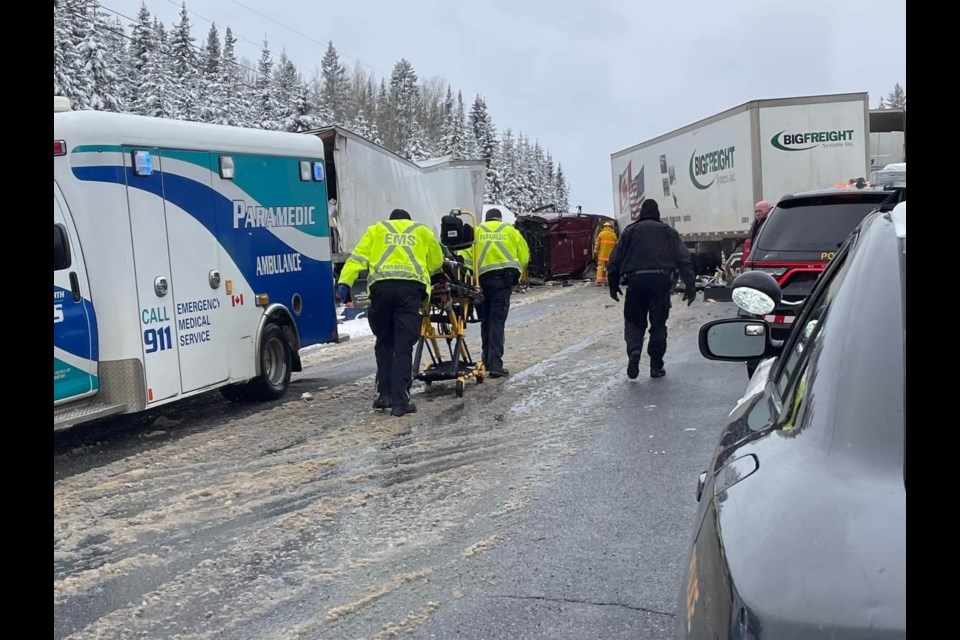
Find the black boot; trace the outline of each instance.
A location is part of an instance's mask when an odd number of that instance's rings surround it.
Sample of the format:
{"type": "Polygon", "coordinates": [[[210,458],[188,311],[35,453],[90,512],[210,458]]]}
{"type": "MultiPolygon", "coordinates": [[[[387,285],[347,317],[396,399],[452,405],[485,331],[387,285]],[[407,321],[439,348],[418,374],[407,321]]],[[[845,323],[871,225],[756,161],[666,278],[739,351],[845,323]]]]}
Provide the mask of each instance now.
{"type": "Polygon", "coordinates": [[[629,354],[629,357],[627,372],[628,378],[635,379],[639,376],[639,363],[641,356],[641,351],[634,351],[629,354]]]}
{"type": "Polygon", "coordinates": [[[665,369],[661,366],[662,367],[654,367],[652,366],[650,370],[650,378],[658,378],[662,377],[666,375],[665,369]]]}
{"type": "Polygon", "coordinates": [[[388,396],[380,395],[374,400],[373,404],[373,408],[377,410],[383,410],[391,408],[391,402],[388,396]]]}
{"type": "Polygon", "coordinates": [[[404,404],[393,405],[391,409],[391,416],[396,417],[401,417],[407,414],[412,414],[417,412],[417,406],[413,403],[408,401],[404,404]]]}

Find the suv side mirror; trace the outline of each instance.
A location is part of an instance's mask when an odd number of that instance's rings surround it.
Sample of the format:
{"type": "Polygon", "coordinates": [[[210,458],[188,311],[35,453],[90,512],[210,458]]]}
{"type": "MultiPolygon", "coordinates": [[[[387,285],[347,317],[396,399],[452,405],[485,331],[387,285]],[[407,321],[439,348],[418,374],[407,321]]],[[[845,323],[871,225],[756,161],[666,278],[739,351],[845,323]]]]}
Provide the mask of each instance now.
{"type": "Polygon", "coordinates": [[[759,359],[772,355],[777,346],[770,338],[769,326],[765,321],[743,318],[728,318],[710,322],[702,326],[699,333],[699,345],[701,353],[706,359],[725,361],[743,361],[759,359]]]}

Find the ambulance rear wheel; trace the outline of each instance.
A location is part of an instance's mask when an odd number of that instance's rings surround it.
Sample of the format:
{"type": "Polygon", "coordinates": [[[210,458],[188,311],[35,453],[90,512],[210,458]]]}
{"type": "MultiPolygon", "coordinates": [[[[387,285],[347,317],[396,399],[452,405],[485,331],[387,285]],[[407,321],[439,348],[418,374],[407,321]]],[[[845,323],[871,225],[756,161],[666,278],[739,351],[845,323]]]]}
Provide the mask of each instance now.
{"type": "Polygon", "coordinates": [[[255,399],[263,401],[277,400],[283,397],[288,390],[292,369],[292,350],[281,328],[273,323],[268,323],[264,329],[260,343],[260,375],[250,383],[250,392],[255,399]]]}

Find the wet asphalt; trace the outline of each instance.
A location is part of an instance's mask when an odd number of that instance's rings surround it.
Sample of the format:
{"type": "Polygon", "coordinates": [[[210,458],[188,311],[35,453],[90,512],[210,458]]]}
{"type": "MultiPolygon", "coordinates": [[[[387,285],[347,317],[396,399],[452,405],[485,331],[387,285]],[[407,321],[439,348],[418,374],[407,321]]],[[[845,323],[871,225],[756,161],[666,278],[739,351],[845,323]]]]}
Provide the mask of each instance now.
{"type": "MultiPolygon", "coordinates": [[[[507,541],[481,556],[461,582],[464,596],[439,610],[411,638],[518,639],[649,639],[672,638],[697,507],[695,495],[697,476],[708,463],[726,416],[748,384],[743,365],[707,361],[698,353],[697,324],[672,335],[666,359],[667,377],[649,379],[645,354],[637,381],[621,380],[608,387],[602,406],[604,427],[549,483],[527,509],[520,528],[507,541]]],[[[713,305],[697,315],[704,321],[731,314],[730,305],[713,305]]]]}
{"type": "MultiPolygon", "coordinates": [[[[695,526],[697,474],[707,465],[725,418],[747,384],[744,366],[703,360],[697,346],[697,329],[706,320],[734,315],[730,303],[707,305],[699,305],[694,322],[671,333],[664,379],[649,379],[645,355],[638,381],[625,379],[626,354],[620,368],[596,387],[593,409],[603,426],[530,500],[511,530],[502,532],[503,541],[481,554],[467,559],[465,567],[437,571],[425,588],[444,604],[403,637],[418,638],[604,638],[672,638],[688,549],[695,526]]],[[[55,463],[55,481],[153,446],[144,436],[158,416],[196,422],[178,430],[182,436],[258,409],[227,403],[214,392],[157,413],[103,421],[73,432],[55,435],[55,455],[89,443],[109,443],[83,456],[62,456],[55,463]]],[[[376,371],[372,353],[354,359],[309,367],[293,377],[293,394],[299,385],[321,381],[331,387],[351,383],[376,371]]],[[[597,294],[586,290],[513,309],[508,323],[522,323],[597,294]]],[[[569,369],[578,363],[575,351],[558,365],[569,369]]],[[[67,637],[76,623],[55,630],[55,637],[67,637]]],[[[234,637],[259,637],[256,628],[234,637]]]]}

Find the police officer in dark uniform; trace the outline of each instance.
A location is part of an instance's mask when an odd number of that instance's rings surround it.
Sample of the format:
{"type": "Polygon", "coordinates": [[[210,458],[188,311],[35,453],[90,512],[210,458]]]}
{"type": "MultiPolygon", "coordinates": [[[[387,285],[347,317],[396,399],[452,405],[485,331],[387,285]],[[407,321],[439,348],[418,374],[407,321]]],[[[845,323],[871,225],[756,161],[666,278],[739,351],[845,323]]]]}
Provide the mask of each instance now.
{"type": "Polygon", "coordinates": [[[611,297],[619,302],[620,284],[624,283],[627,288],[624,307],[625,339],[629,358],[627,372],[629,378],[634,379],[638,376],[644,336],[648,326],[650,337],[647,352],[650,358],[650,377],[657,378],[665,376],[664,357],[667,345],[667,321],[671,304],[670,297],[679,272],[685,286],[684,298],[691,305],[696,296],[695,282],[690,254],[676,230],[660,220],[659,208],[655,200],[649,199],[642,203],[637,221],[627,226],[617,243],[608,262],[608,281],[611,297]]]}

